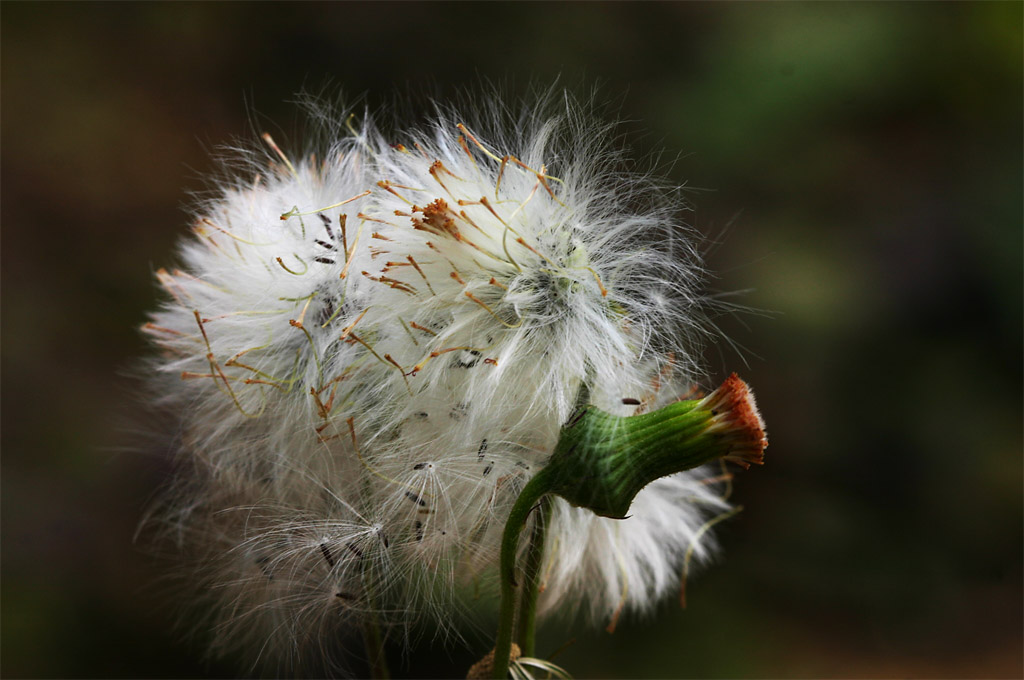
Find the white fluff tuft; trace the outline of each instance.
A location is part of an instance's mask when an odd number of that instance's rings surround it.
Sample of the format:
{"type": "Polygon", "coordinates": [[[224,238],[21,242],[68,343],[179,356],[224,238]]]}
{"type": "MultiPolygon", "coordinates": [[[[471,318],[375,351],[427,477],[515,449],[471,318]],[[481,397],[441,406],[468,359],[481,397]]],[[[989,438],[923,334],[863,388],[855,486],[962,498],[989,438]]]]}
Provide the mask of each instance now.
{"type": "MultiPolygon", "coordinates": [[[[253,650],[279,664],[292,664],[308,646],[320,646],[341,625],[360,622],[370,613],[398,626],[423,613],[450,621],[457,588],[495,567],[503,523],[519,491],[552,453],[562,425],[582,399],[619,416],[651,410],[681,397],[696,378],[702,326],[701,266],[694,233],[678,224],[680,201],[649,176],[624,171],[625,158],[609,144],[612,127],[593,123],[583,107],[567,100],[533,107],[519,117],[441,110],[431,125],[384,138],[367,122],[316,157],[293,161],[267,137],[273,155],[254,178],[232,181],[205,205],[181,251],[182,270],[156,272],[168,298],[144,328],[161,352],[151,363],[162,404],[179,415],[181,476],[162,516],[181,547],[200,565],[194,578],[213,602],[214,648],[253,650]]],[[[705,558],[713,546],[701,526],[728,507],[715,486],[716,467],[662,478],[639,493],[626,520],[604,519],[558,500],[547,539],[541,612],[581,605],[605,623],[624,608],[643,610],[678,588],[685,553],[705,558]]]]}

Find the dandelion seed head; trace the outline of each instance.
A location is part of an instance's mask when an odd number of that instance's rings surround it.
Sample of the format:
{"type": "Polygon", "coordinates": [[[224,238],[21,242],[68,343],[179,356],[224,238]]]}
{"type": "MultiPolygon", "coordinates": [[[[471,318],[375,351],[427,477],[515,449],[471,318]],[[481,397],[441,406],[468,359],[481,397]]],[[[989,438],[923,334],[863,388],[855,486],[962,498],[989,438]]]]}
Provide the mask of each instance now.
{"type": "MultiPolygon", "coordinates": [[[[698,378],[703,327],[702,268],[693,231],[679,223],[682,206],[673,192],[650,175],[630,171],[609,125],[593,122],[583,104],[550,98],[516,116],[503,111],[440,108],[430,126],[381,134],[368,119],[317,157],[295,159],[268,137],[269,161],[257,165],[258,177],[230,179],[202,208],[180,251],[181,269],[157,272],[166,300],[144,328],[159,351],[150,362],[154,391],[180,421],[182,477],[167,501],[167,531],[198,564],[195,578],[209,592],[216,650],[259,649],[262,656],[288,666],[307,645],[320,645],[338,628],[372,615],[397,628],[424,616],[447,624],[460,586],[487,574],[496,564],[502,526],[518,493],[552,455],[561,428],[584,400],[610,413],[625,415],[652,410],[681,397],[698,378]]],[[[542,612],[578,605],[605,622],[625,608],[644,609],[678,587],[681,563],[691,545],[698,560],[711,554],[712,541],[697,534],[708,518],[727,507],[713,482],[718,468],[680,473],[653,483],[637,496],[628,520],[605,519],[557,500],[547,540],[542,612]]]]}

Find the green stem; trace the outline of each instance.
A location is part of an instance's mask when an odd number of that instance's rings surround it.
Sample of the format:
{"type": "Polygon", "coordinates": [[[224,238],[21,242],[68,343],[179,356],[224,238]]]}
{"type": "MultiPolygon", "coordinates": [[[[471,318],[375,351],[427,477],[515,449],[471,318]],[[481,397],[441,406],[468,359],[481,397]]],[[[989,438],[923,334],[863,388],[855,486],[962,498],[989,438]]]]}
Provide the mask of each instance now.
{"type": "Polygon", "coordinates": [[[370,581],[364,571],[363,580],[367,602],[370,614],[363,626],[363,640],[370,672],[370,677],[374,680],[388,680],[390,676],[378,617],[376,609],[375,594],[370,586],[370,581]]]}
{"type": "Polygon", "coordinates": [[[364,644],[367,653],[370,670],[370,677],[374,680],[388,680],[390,675],[379,625],[375,614],[366,623],[363,630],[364,644]]]}
{"type": "Polygon", "coordinates": [[[535,639],[537,603],[540,591],[541,573],[543,567],[546,530],[552,506],[552,499],[548,495],[540,500],[540,506],[534,524],[524,567],[524,587],[520,597],[519,613],[517,625],[516,640],[523,656],[531,657],[535,655],[535,639]]]}
{"type": "Polygon", "coordinates": [[[515,575],[515,567],[519,538],[529,516],[535,505],[548,491],[550,484],[548,469],[544,468],[532,478],[520,494],[510,513],[503,533],[500,560],[501,594],[501,604],[492,673],[493,678],[504,679],[508,672],[515,616],[515,593],[517,586],[515,575]]]}

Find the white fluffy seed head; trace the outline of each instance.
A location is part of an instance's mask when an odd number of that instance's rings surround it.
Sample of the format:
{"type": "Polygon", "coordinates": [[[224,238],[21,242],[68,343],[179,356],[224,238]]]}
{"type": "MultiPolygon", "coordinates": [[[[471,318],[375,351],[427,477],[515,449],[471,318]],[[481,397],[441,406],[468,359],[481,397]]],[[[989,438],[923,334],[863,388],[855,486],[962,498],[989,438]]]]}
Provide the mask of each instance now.
{"type": "MultiPolygon", "coordinates": [[[[399,626],[424,613],[449,622],[458,585],[487,576],[495,565],[503,523],[519,491],[553,451],[562,425],[582,400],[620,416],[653,409],[679,398],[696,378],[702,313],[701,266],[692,232],[678,223],[680,202],[650,176],[624,171],[625,158],[608,143],[612,127],[592,122],[584,108],[567,100],[532,107],[519,117],[442,109],[429,127],[381,135],[369,124],[332,144],[321,157],[293,161],[268,138],[275,158],[253,178],[229,182],[203,209],[181,251],[182,269],[156,273],[168,296],[145,329],[161,351],[151,364],[161,402],[180,417],[182,477],[168,503],[167,524],[199,565],[196,578],[214,602],[215,649],[250,649],[284,664],[339,625],[372,615],[399,626]]],[[[628,520],[610,520],[557,501],[546,543],[542,612],[580,605],[604,621],[626,607],[643,610],[677,587],[686,551],[703,559],[712,547],[700,527],[728,506],[715,492],[715,470],[683,473],[655,482],[637,496],[628,520]]]]}

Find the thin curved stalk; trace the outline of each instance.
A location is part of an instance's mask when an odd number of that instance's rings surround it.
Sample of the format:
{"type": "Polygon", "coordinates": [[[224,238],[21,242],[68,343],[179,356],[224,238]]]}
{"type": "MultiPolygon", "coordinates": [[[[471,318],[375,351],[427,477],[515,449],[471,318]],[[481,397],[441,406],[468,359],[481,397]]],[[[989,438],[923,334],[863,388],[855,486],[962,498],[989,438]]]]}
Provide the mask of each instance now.
{"type": "Polygon", "coordinates": [[[516,590],[518,586],[515,576],[515,565],[520,535],[532,510],[547,492],[550,486],[550,474],[546,467],[532,478],[520,494],[511,511],[503,533],[500,561],[501,591],[501,604],[498,632],[494,654],[492,678],[504,679],[508,672],[516,609],[516,590]]]}
{"type": "Polygon", "coordinates": [[[535,639],[537,603],[540,591],[541,573],[543,568],[546,531],[552,508],[552,499],[547,495],[540,500],[537,515],[534,520],[534,525],[524,566],[523,589],[520,597],[519,612],[516,633],[516,641],[524,657],[535,657],[535,639]]]}

